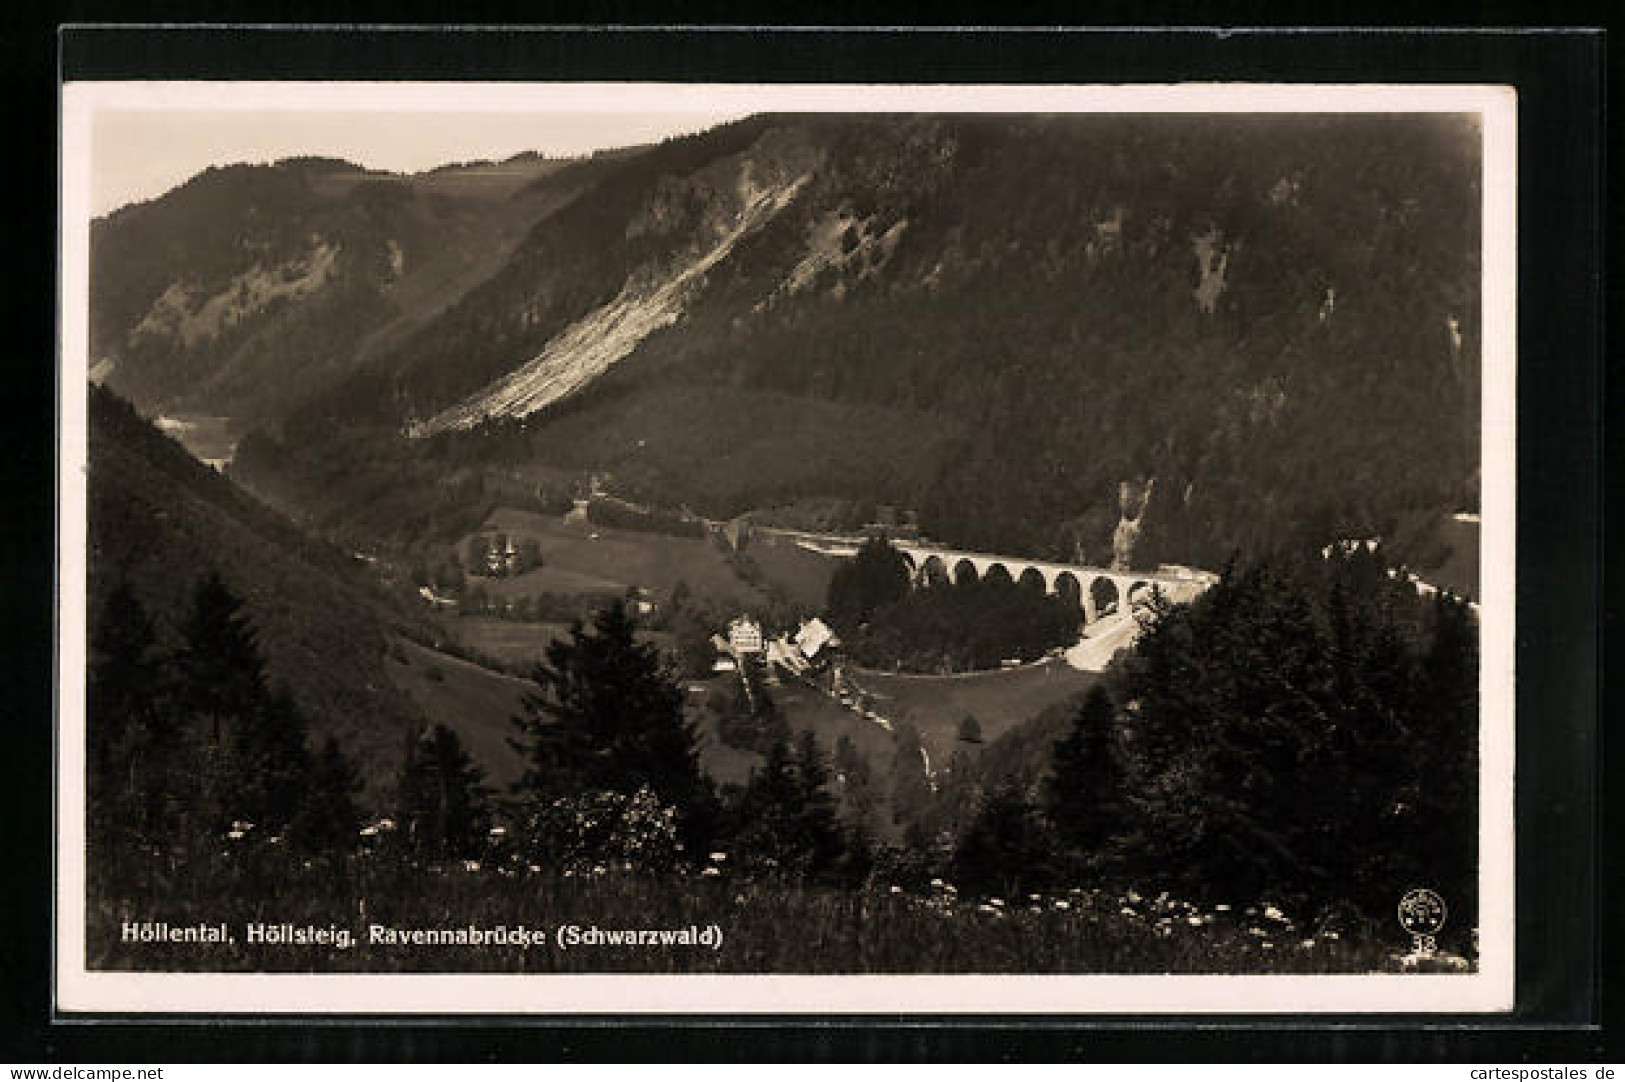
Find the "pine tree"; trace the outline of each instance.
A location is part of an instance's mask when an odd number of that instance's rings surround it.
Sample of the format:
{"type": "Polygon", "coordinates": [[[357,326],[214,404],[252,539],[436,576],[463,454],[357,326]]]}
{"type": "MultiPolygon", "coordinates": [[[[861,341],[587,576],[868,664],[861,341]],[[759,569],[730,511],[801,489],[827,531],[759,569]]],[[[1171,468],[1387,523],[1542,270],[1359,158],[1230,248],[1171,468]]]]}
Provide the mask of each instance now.
{"type": "Polygon", "coordinates": [[[249,715],[262,701],[265,694],[265,677],[255,635],[242,609],[243,602],[229,590],[217,572],[212,571],[202,579],[195,590],[192,610],[183,630],[183,645],[178,659],[184,682],[183,703],[192,713],[206,721],[210,743],[219,746],[224,722],[249,715]]]}
{"type": "Polygon", "coordinates": [[[261,826],[268,806],[268,790],[256,777],[256,755],[271,749],[276,760],[271,769],[280,774],[287,766],[281,761],[286,745],[258,729],[267,714],[272,725],[291,720],[269,701],[263,662],[241,600],[229,590],[217,572],[212,571],[200,581],[194,593],[193,606],[183,628],[183,642],[176,661],[180,676],[179,703],[190,725],[181,740],[191,748],[188,791],[178,798],[184,835],[213,834],[226,830],[234,819],[245,818],[261,826]]]}
{"type": "Polygon", "coordinates": [[[233,819],[241,818],[255,824],[264,833],[282,832],[292,823],[306,800],[311,762],[308,747],[309,725],[286,691],[280,688],[257,703],[227,731],[224,774],[229,786],[223,793],[223,810],[233,819]]]}
{"type": "Polygon", "coordinates": [[[356,767],[334,736],[329,735],[314,758],[301,797],[301,803],[290,830],[294,845],[308,852],[325,853],[343,853],[353,848],[362,817],[355,798],[362,787],[356,767]]]}
{"type": "Polygon", "coordinates": [[[1115,724],[1114,708],[1105,686],[1098,684],[1091,688],[1075,714],[1068,734],[1054,745],[1052,772],[1044,780],[1044,809],[1063,842],[1078,853],[1096,857],[1116,829],[1118,814],[1118,778],[1113,747],[1115,724]]]}
{"type": "Polygon", "coordinates": [[[897,726],[894,736],[894,747],[889,776],[893,821],[900,825],[906,824],[927,810],[931,796],[930,782],[926,774],[923,750],[918,731],[911,723],[904,721],[897,726]]]}
{"type": "Polygon", "coordinates": [[[150,615],[126,584],[120,581],[110,592],[92,629],[87,687],[86,734],[88,812],[93,834],[102,835],[109,831],[130,832],[149,841],[164,832],[159,820],[171,797],[172,773],[177,756],[169,706],[164,700],[166,679],[150,615]]]}
{"type": "Polygon", "coordinates": [[[1009,781],[988,794],[954,850],[953,875],[961,889],[986,896],[1014,897],[1047,886],[1053,881],[1053,842],[1036,807],[1019,782],[1009,781]]]}
{"type": "Polygon", "coordinates": [[[484,772],[476,766],[455,732],[438,723],[421,736],[410,741],[399,780],[400,828],[415,849],[432,857],[455,857],[476,852],[489,827],[488,789],[485,784],[484,772]]]}
{"type": "Polygon", "coordinates": [[[831,870],[842,853],[842,836],[835,812],[834,799],[828,791],[828,772],[811,731],[803,731],[792,741],[787,730],[780,728],[766,753],[764,764],[753,772],[736,809],[735,849],[746,866],[796,877],[821,875],[831,870]]]}
{"type": "Polygon", "coordinates": [[[694,730],[684,715],[682,690],[666,669],[655,646],[636,641],[635,626],[619,599],[599,611],[590,629],[575,623],[569,639],[551,643],[533,678],[541,690],[525,699],[525,712],[514,720],[532,762],[517,785],[521,793],[544,801],[589,790],[609,790],[631,794],[643,785],[651,786],[661,801],[696,816],[707,806],[710,792],[700,771],[694,730]]]}
{"type": "Polygon", "coordinates": [[[798,735],[796,743],[795,770],[800,808],[797,818],[797,834],[801,845],[809,855],[809,870],[819,872],[830,866],[841,854],[842,845],[836,812],[836,802],[829,790],[829,772],[812,730],[803,730],[798,735]]]}
{"type": "Polygon", "coordinates": [[[882,537],[867,540],[852,560],[842,564],[831,578],[827,596],[827,605],[831,620],[846,633],[850,633],[869,620],[875,610],[906,595],[909,589],[909,567],[903,555],[882,537]]]}

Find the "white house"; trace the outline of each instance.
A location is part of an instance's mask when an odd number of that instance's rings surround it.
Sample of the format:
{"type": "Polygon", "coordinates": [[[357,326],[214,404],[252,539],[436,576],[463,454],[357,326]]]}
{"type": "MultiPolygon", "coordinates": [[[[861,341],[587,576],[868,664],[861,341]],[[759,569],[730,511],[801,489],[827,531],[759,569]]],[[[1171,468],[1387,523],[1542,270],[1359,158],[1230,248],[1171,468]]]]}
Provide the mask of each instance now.
{"type": "Polygon", "coordinates": [[[740,616],[731,622],[729,628],[729,644],[732,651],[737,654],[760,653],[764,647],[761,626],[747,616],[740,616]]]}

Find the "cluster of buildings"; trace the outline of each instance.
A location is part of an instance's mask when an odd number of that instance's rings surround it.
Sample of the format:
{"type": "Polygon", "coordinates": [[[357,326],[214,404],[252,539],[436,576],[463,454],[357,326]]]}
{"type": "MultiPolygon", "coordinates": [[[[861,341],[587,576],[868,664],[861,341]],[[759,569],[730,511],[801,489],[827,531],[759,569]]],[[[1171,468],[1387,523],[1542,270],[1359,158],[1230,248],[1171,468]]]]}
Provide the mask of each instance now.
{"type": "Polygon", "coordinates": [[[781,671],[800,676],[824,665],[839,647],[839,639],[825,623],[816,617],[803,621],[794,634],[768,638],[760,624],[744,614],[730,622],[726,639],[720,634],[713,635],[712,642],[718,655],[713,667],[716,672],[738,671],[742,665],[754,662],[764,666],[769,677],[775,677],[781,671]]]}

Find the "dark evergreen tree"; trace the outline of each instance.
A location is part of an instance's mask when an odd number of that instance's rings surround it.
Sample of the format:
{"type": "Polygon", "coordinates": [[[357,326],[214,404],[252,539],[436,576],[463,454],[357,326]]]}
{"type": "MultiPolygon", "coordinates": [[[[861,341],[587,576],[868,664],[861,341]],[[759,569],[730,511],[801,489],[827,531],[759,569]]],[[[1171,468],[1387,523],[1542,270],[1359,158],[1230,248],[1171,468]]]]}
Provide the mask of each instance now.
{"type": "Polygon", "coordinates": [[[517,786],[522,794],[545,801],[590,790],[608,790],[631,793],[648,784],[663,802],[677,807],[693,822],[706,813],[712,795],[699,769],[695,733],[683,713],[683,694],[653,645],[639,642],[623,602],[617,600],[600,610],[590,628],[574,624],[569,639],[551,643],[533,677],[540,690],[525,700],[525,712],[515,720],[531,762],[517,786]]]}
{"type": "Polygon", "coordinates": [[[889,774],[889,784],[893,821],[900,825],[906,825],[928,811],[932,793],[929,779],[926,774],[925,759],[918,731],[911,723],[905,721],[897,725],[894,736],[894,748],[889,774]]]}
{"type": "Polygon", "coordinates": [[[242,819],[255,824],[262,833],[278,833],[289,827],[305,802],[310,781],[309,728],[306,720],[284,689],[269,693],[233,723],[226,733],[226,751],[222,773],[227,786],[220,795],[221,809],[233,820],[242,819]]]}
{"type": "Polygon", "coordinates": [[[909,589],[910,573],[907,561],[899,551],[882,537],[867,540],[852,560],[842,563],[830,580],[827,605],[831,620],[844,632],[852,632],[867,621],[875,610],[906,595],[909,589]]]}
{"type": "Polygon", "coordinates": [[[183,681],[183,706],[206,725],[208,741],[216,747],[220,746],[223,726],[229,719],[244,718],[253,712],[265,698],[265,675],[254,632],[242,610],[243,602],[233,594],[216,571],[211,571],[196,586],[191,612],[183,628],[183,643],[178,658],[183,681]]]}
{"type": "Polygon", "coordinates": [[[1475,861],[1476,633],[1466,607],[1453,602],[1424,603],[1404,579],[1391,579],[1371,561],[1333,558],[1229,568],[1220,582],[1190,606],[1160,606],[1123,678],[1126,811],[1115,848],[1136,876],[1215,900],[1271,899],[1309,908],[1350,904],[1373,915],[1390,909],[1397,883],[1422,877],[1462,898],[1471,897],[1475,861]]]}
{"type": "Polygon", "coordinates": [[[490,826],[487,788],[482,770],[476,766],[455,732],[438,723],[422,735],[410,741],[399,778],[399,828],[414,850],[434,858],[465,856],[477,852],[490,826]]]}
{"type": "Polygon", "coordinates": [[[1053,766],[1044,783],[1044,810],[1063,843],[1076,853],[1095,858],[1114,834],[1118,824],[1118,778],[1114,752],[1115,718],[1111,698],[1102,684],[1092,686],[1075,714],[1068,734],[1054,745],[1053,766]]]}
{"type": "Polygon", "coordinates": [[[295,744],[303,751],[303,722],[282,702],[272,704],[255,632],[243,611],[243,601],[230,590],[216,571],[210,571],[195,588],[192,608],[182,628],[183,641],[176,660],[179,673],[178,703],[188,724],[179,741],[188,749],[189,777],[182,782],[186,790],[177,800],[182,836],[213,835],[227,830],[233,822],[243,818],[263,829],[276,829],[287,824],[266,821],[267,816],[280,817],[288,810],[283,797],[286,776],[303,768],[301,763],[287,761],[295,744]],[[263,753],[272,756],[266,766],[274,777],[261,781],[255,759],[263,753]],[[285,722],[297,727],[296,740],[282,740],[274,729],[285,722]]]}
{"type": "Polygon", "coordinates": [[[90,641],[87,689],[86,732],[88,813],[93,834],[100,836],[111,830],[150,839],[164,833],[160,820],[170,799],[177,756],[169,704],[164,702],[165,674],[150,615],[122,580],[110,591],[93,626],[90,641]]]}
{"type": "Polygon", "coordinates": [[[782,727],[768,749],[762,766],[756,769],[742,792],[736,811],[734,846],[743,867],[794,877],[821,876],[833,870],[842,853],[842,834],[835,812],[835,802],[828,790],[828,772],[811,731],[803,731],[793,741],[782,727]]]}
{"type": "Polygon", "coordinates": [[[979,895],[1013,898],[1053,883],[1053,841],[1039,812],[1020,783],[1009,782],[990,792],[956,846],[953,858],[953,874],[959,889],[979,895]]]}
{"type": "Polygon", "coordinates": [[[299,807],[290,829],[290,836],[295,846],[308,852],[336,854],[353,850],[362,818],[356,799],[362,785],[357,769],[336,738],[329,735],[313,759],[299,807]]]}

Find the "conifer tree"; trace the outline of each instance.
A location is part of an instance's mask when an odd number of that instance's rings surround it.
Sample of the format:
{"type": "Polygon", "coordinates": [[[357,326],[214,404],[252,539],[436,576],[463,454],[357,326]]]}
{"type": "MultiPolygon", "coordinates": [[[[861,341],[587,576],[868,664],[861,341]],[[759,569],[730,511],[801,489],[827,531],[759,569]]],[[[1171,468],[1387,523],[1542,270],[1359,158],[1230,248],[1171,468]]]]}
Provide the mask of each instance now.
{"type": "Polygon", "coordinates": [[[309,725],[284,688],[268,693],[235,721],[226,735],[227,751],[224,761],[223,812],[253,823],[264,833],[279,832],[289,827],[305,803],[310,782],[309,725]]]}
{"type": "Polygon", "coordinates": [[[827,596],[830,618],[845,633],[851,633],[868,620],[875,610],[906,595],[909,588],[909,567],[902,554],[883,538],[876,537],[866,541],[852,560],[842,564],[831,578],[827,596]]]}
{"type": "Polygon", "coordinates": [[[952,874],[962,890],[1008,898],[1049,885],[1053,877],[1053,842],[1037,809],[1018,780],[1007,781],[986,795],[975,817],[955,847],[952,874]]]}
{"type": "Polygon", "coordinates": [[[150,614],[122,580],[111,590],[101,608],[91,635],[87,690],[86,735],[88,797],[92,831],[97,834],[116,829],[151,838],[162,832],[158,819],[168,799],[175,762],[174,730],[164,698],[165,676],[150,614]]]}
{"type": "Polygon", "coordinates": [[[455,732],[438,723],[422,735],[410,741],[399,780],[400,828],[416,850],[432,857],[452,857],[476,852],[489,827],[488,791],[482,770],[476,766],[455,732]]]}
{"type": "Polygon", "coordinates": [[[230,719],[245,717],[260,705],[265,693],[265,677],[255,635],[242,609],[243,602],[231,592],[217,572],[211,570],[196,586],[191,612],[183,628],[183,643],[178,659],[183,679],[183,702],[190,712],[204,721],[210,743],[218,748],[224,724],[230,719]]]}
{"type": "Polygon", "coordinates": [[[1097,855],[1116,828],[1118,779],[1113,749],[1115,719],[1111,698],[1102,684],[1091,688],[1076,712],[1067,735],[1055,744],[1052,770],[1044,782],[1044,808],[1063,843],[1084,855],[1097,855]]]}
{"type": "Polygon", "coordinates": [[[361,817],[356,798],[362,786],[354,763],[344,752],[336,737],[329,735],[313,758],[301,802],[290,831],[296,845],[309,852],[342,853],[354,848],[361,817]]]}
{"type": "Polygon", "coordinates": [[[616,600],[600,610],[589,629],[576,622],[568,639],[551,643],[533,676],[540,690],[525,699],[525,712],[514,720],[532,762],[516,786],[522,794],[544,801],[589,790],[607,790],[630,793],[647,784],[662,800],[697,818],[709,805],[710,791],[700,771],[694,730],[684,716],[682,692],[653,645],[639,642],[623,602],[616,600]]]}
{"type": "Polygon", "coordinates": [[[793,740],[781,726],[767,751],[764,764],[753,772],[741,796],[737,810],[739,822],[734,845],[747,865],[792,876],[822,875],[831,869],[842,853],[842,836],[835,813],[834,799],[828,791],[828,772],[811,731],[803,731],[793,740]]]}

